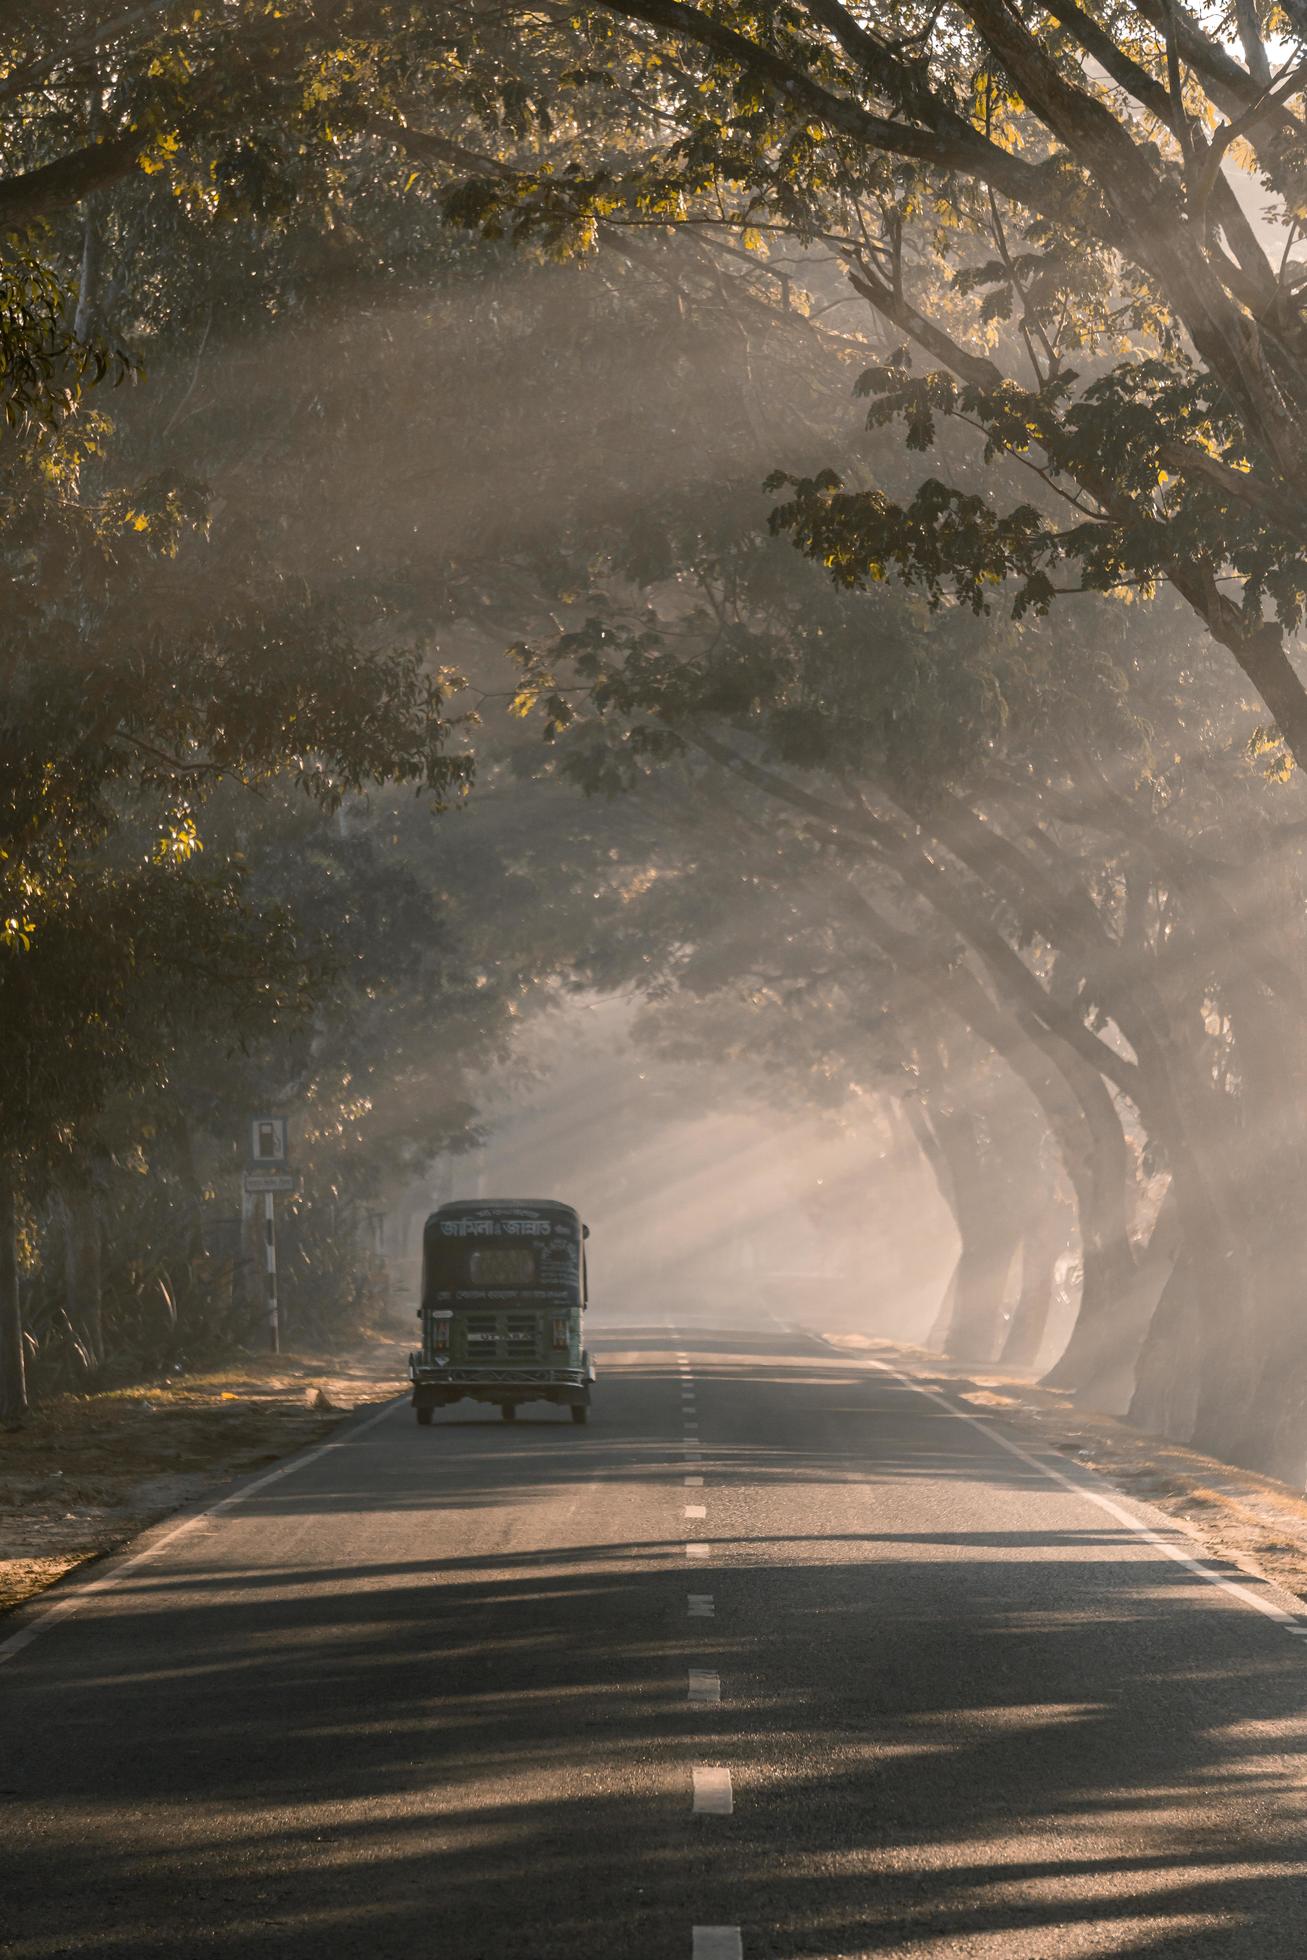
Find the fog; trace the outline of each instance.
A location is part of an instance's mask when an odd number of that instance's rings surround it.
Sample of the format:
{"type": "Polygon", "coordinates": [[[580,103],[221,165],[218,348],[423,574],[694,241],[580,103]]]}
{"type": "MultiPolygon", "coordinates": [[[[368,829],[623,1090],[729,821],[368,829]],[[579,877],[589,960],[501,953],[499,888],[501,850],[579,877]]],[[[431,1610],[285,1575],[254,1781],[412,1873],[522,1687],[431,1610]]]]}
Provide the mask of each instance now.
{"type": "MultiPolygon", "coordinates": [[[[1020,495],[1048,519],[1062,493],[946,415],[912,448],[854,395],[883,385],[892,337],[847,286],[845,258],[814,243],[651,234],[557,255],[453,227],[429,208],[388,246],[346,227],[187,229],[171,205],[153,233],[120,229],[114,328],[141,358],[86,481],[135,533],[172,525],[152,557],[102,552],[94,607],[22,671],[26,714],[58,744],[92,677],[112,676],[126,736],[82,815],[72,860],[114,899],[105,944],[150,906],[115,886],[124,866],[178,865],[166,902],[202,888],[242,946],[191,958],[189,917],[130,958],[159,988],[82,1012],[97,960],[67,979],[68,1016],[28,1014],[57,1090],[23,1119],[24,1297],[34,1367],[67,1384],[97,1357],[67,1297],[102,1284],[151,1354],[177,1343],[140,1305],[147,1242],[194,1347],[244,1334],[256,1219],[239,1183],[241,1135],[260,1108],[284,1110],[299,1140],[285,1308],[301,1339],[340,1338],[374,1289],[366,1220],[387,1211],[393,1299],[412,1300],[419,1220],[445,1195],[564,1196],[592,1223],[596,1309],[655,1320],[672,1304],[858,1332],[1054,1384],[1141,1425],[1298,1480],[1307,1475],[1307,1364],[1298,1303],[1307,1161],[1307,906],[1300,777],[1277,726],[1177,595],[1126,580],[1044,613],[986,570],[968,595],[884,535],[927,474],[961,485],[972,530],[1020,495]],[[127,1033],[74,1046],[117,1013],[127,1033]]],[[[53,808],[33,747],[31,808],[53,808]]]]}
{"type": "Polygon", "coordinates": [[[854,1105],[822,1115],[782,1113],[746,1096],[747,1085],[727,1070],[691,1072],[641,1051],[629,1003],[576,1000],[558,1009],[535,1043],[539,1079],[526,1094],[490,1088],[483,1110],[489,1134],[484,1146],[447,1161],[391,1201],[392,1244],[408,1307],[417,1302],[421,1227],[430,1203],[456,1198],[553,1197],[577,1205],[592,1229],[588,1251],[593,1326],[644,1321],[658,1325],[677,1313],[759,1327],[796,1322],[913,1342],[927,1339],[957,1260],[958,1236],[924,1157],[888,1107],[854,1105]]]}
{"type": "MultiPolygon", "coordinates": [[[[223,496],[208,551],[238,560],[256,534],[269,571],[378,643],[406,640],[446,679],[454,742],[477,760],[468,807],[428,816],[375,789],[348,798],[337,825],[421,890],[401,955],[441,981],[340,1061],[325,1032],[316,1059],[367,1095],[340,1127],[354,1175],[387,1200],[400,1299],[413,1296],[416,1222],[440,1195],[554,1195],[574,1201],[593,1224],[596,1303],[653,1319],[688,1292],[703,1309],[849,1329],[1055,1380],[1094,1405],[1292,1472],[1307,1464],[1307,1396],[1269,1360],[1287,1331],[1279,1251],[1301,1134],[1303,908],[1295,780],[1197,626],[1166,596],[1134,608],[1092,597],[1058,621],[924,605],[885,585],[848,593],[769,528],[765,472],[838,465],[850,479],[909,489],[921,468],[890,436],[863,434],[850,373],[884,347],[873,322],[808,320],[845,290],[829,254],[788,255],[803,311],[779,310],[766,280],[672,240],[627,258],[542,266],[487,246],[446,247],[437,280],[359,304],[331,282],[289,323],[227,320],[209,337],[199,383],[165,369],[141,430],[152,449],[196,445],[223,496]],[[1234,1374],[1226,1344],[1238,1317],[1264,1328],[1234,1374]],[[507,712],[525,671],[533,694],[507,712]]],[[[278,834],[232,799],[237,839],[275,863],[278,834]]],[[[944,429],[932,463],[976,481],[970,438],[944,429]]],[[[984,480],[999,495],[1016,467],[998,462],[984,480]]],[[[364,1024],[345,1002],[346,1050],[364,1024]]]]}

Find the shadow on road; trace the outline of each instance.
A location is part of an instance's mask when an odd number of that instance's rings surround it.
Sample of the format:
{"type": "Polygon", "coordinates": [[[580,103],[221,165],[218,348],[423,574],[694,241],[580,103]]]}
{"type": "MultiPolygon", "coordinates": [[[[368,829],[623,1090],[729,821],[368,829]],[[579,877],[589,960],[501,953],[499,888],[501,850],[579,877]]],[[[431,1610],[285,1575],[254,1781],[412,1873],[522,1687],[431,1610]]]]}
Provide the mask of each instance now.
{"type": "Polygon", "coordinates": [[[841,1414],[853,1385],[839,1366],[818,1382],[791,1376],[791,1431],[748,1371],[711,1377],[723,1434],[713,1560],[688,1572],[671,1494],[658,1532],[602,1539],[570,1523],[582,1482],[595,1516],[650,1520],[650,1485],[678,1482],[680,1464],[653,1432],[663,1389],[655,1372],[612,1378],[611,1437],[563,1438],[554,1457],[471,1423],[455,1460],[397,1421],[250,1500],[234,1550],[227,1522],[122,1578],[107,1612],[88,1614],[35,1645],[3,1682],[1,1952],[30,1960],[85,1953],[107,1960],[434,1955],[449,1960],[688,1956],[690,1920],[745,1926],[747,1959],[923,1953],[1045,1960],[1065,1954],[1298,1955],[1307,1894],[1303,1785],[1307,1659],[1285,1634],[1119,1529],[1044,1486],[1042,1523],[1014,1524],[1033,1475],[928,1404],[887,1396],[841,1414]],[[689,1764],[729,1763],[738,1807],[727,1819],[690,1816],[689,1764]],[[708,1664],[722,1675],[721,1706],[688,1704],[687,1668],[708,1664]],[[506,1542],[503,1517],[529,1503],[541,1513],[538,1543],[506,1542]],[[396,1557],[392,1547],[420,1525],[433,1554],[396,1557]],[[686,1620],[689,1590],[712,1592],[714,1619],[686,1620]]]}

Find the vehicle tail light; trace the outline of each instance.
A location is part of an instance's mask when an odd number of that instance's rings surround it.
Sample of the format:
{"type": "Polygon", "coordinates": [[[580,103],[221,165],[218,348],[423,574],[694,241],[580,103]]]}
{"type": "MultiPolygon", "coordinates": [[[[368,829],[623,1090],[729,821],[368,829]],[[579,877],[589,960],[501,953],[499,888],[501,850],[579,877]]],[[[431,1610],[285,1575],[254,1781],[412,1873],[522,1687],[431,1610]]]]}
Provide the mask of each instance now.
{"type": "Polygon", "coordinates": [[[567,1322],[565,1316],[557,1315],[553,1317],[552,1330],[552,1347],[557,1350],[566,1349],[568,1342],[567,1322]]]}

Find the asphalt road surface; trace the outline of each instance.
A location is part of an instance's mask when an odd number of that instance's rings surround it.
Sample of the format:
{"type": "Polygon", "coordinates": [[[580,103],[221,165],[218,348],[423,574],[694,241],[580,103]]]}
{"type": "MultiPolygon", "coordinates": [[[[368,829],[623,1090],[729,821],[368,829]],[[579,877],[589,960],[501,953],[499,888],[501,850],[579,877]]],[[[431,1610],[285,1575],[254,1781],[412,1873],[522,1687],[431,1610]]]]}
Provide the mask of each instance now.
{"type": "Polygon", "coordinates": [[[404,1404],[370,1416],[190,1525],[162,1525],[59,1615],[6,1621],[0,1631],[0,1951],[29,1960],[200,1955],[366,1960],[761,1960],[761,1956],[934,1956],[1301,1955],[1307,1950],[1307,1613],[1255,1579],[1195,1565],[1173,1527],[1051,1453],[1025,1456],[942,1400],[779,1327],[711,1324],[684,1309],[673,1326],[592,1322],[601,1371],[590,1428],[541,1406],[509,1426],[466,1405],[421,1430],[404,1404]]]}

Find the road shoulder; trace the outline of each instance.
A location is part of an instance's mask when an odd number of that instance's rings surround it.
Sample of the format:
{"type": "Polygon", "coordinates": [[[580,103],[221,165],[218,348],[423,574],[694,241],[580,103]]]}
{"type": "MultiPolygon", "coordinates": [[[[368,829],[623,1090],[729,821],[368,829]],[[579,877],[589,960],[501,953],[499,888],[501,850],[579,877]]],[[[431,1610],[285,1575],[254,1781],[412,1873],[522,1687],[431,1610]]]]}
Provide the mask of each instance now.
{"type": "Polygon", "coordinates": [[[848,1332],[823,1332],[818,1337],[831,1349],[887,1364],[928,1388],[944,1392],[961,1407],[997,1420],[1024,1446],[1052,1449],[1102,1477],[1118,1490],[1168,1516],[1204,1552],[1266,1580],[1297,1598],[1307,1599],[1307,1497],[1284,1483],[1222,1462],[1136,1428],[1117,1417],[1078,1406],[1067,1396],[1043,1387],[1031,1376],[978,1370],[925,1350],[848,1332]]]}
{"type": "Polygon", "coordinates": [[[344,1355],[243,1356],[229,1364],[144,1385],[53,1397],[37,1406],[21,1430],[0,1435],[0,1618],[88,1563],[114,1553],[154,1524],[226,1485],[320,1442],[357,1409],[388,1400],[402,1390],[406,1350],[400,1340],[379,1336],[344,1355]]]}

